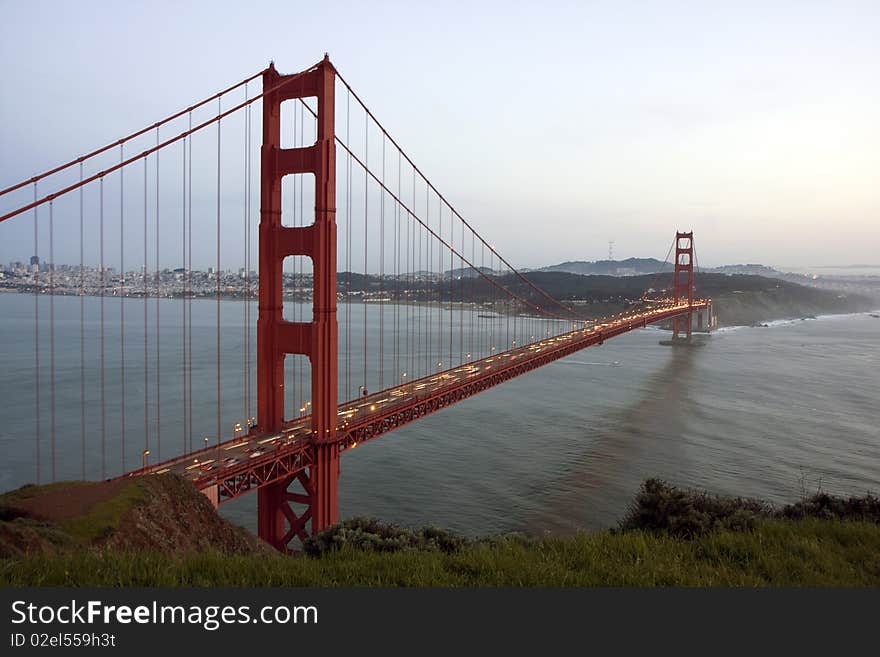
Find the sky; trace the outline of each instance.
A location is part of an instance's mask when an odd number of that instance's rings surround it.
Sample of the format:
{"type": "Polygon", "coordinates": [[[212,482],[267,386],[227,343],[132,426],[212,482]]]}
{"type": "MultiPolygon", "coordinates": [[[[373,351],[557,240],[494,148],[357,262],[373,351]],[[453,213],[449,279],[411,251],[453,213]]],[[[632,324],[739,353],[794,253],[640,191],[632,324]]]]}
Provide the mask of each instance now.
{"type": "MultiPolygon", "coordinates": [[[[664,256],[675,230],[693,230],[701,264],[758,263],[796,267],[880,262],[880,2],[626,2],[223,2],[67,2],[0,0],[0,59],[4,73],[0,113],[0,188],[9,185],[153,122],[262,69],[272,59],[283,73],[301,70],[328,53],[338,69],[441,192],[512,264],[522,267],[605,258],[612,239],[615,258],[664,256]]],[[[12,220],[0,226],[0,262],[27,258],[32,247],[25,221],[12,220]]]]}

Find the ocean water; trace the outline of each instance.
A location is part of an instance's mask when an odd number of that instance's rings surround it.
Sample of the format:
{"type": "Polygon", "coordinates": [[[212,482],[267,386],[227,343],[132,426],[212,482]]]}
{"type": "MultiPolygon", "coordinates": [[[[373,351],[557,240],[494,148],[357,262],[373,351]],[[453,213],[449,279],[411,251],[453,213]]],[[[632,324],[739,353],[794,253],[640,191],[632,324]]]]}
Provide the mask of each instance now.
{"type": "MultiPolygon", "coordinates": [[[[818,488],[841,495],[880,491],[880,319],[860,314],[773,323],[767,328],[726,328],[713,333],[700,348],[670,348],[657,344],[668,335],[655,328],[637,330],[544,367],[346,453],[341,460],[340,501],[342,516],[369,515],[407,526],[435,524],[471,535],[508,531],[567,533],[616,525],[644,479],[652,476],[722,494],[753,496],[784,504],[818,488]]],[[[143,301],[105,299],[104,413],[100,393],[100,305],[98,299],[84,299],[87,411],[81,416],[80,343],[80,298],[56,297],[55,479],[81,477],[84,421],[87,478],[117,475],[122,467],[139,467],[144,446],[169,456],[183,451],[181,355],[181,301],[160,301],[160,409],[155,406],[155,300],[148,303],[147,436],[144,431],[143,301]],[[121,394],[119,305],[125,306],[125,397],[121,394]],[[120,446],[123,408],[125,413],[126,450],[120,446]]],[[[4,405],[0,433],[0,489],[6,490],[36,480],[33,296],[0,294],[0,397],[4,405]]],[[[193,302],[194,436],[216,435],[216,305],[211,301],[193,302]]],[[[223,397],[220,422],[226,428],[245,416],[243,363],[243,303],[221,302],[223,397]]],[[[48,324],[41,323],[40,472],[43,483],[51,478],[49,362],[48,324]]],[[[222,505],[221,512],[236,523],[255,529],[256,495],[222,505]]],[[[341,362],[341,372],[363,369],[363,340],[353,339],[341,362]]],[[[368,353],[375,354],[378,311],[368,311],[368,353]]],[[[362,326],[364,306],[352,306],[352,326],[362,326]]],[[[48,300],[40,299],[41,320],[48,317],[48,300]]],[[[447,322],[441,311],[435,311],[437,326],[447,322]]],[[[386,327],[395,310],[384,307],[386,327]]],[[[292,388],[298,379],[294,370],[288,379],[292,388]]],[[[340,315],[341,328],[347,323],[344,307],[340,315]]]]}

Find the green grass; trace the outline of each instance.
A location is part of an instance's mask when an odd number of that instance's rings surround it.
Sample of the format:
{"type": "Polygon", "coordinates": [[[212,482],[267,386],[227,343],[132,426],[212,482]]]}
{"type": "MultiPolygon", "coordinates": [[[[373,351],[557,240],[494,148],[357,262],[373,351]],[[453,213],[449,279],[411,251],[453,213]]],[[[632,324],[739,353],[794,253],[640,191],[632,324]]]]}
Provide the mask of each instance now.
{"type": "Polygon", "coordinates": [[[528,587],[613,586],[880,586],[880,527],[873,523],[807,519],[762,521],[751,531],[714,531],[692,539],[639,531],[584,533],[572,538],[502,539],[471,545],[455,553],[408,551],[385,553],[357,551],[348,547],[316,557],[232,557],[211,553],[175,558],[156,553],[127,553],[85,550],[55,556],[0,560],[0,585],[9,586],[524,586],[528,587]]]}
{"type": "MultiPolygon", "coordinates": [[[[118,528],[120,522],[125,513],[134,506],[142,505],[147,499],[147,492],[142,482],[133,480],[111,499],[94,504],[83,514],[57,524],[58,528],[76,541],[87,544],[97,539],[108,535],[118,528]]],[[[15,508],[18,503],[46,494],[76,488],[100,485],[93,482],[77,481],[63,481],[44,485],[27,485],[0,495],[0,508],[15,508]]]]}
{"type": "Polygon", "coordinates": [[[87,544],[99,538],[110,535],[117,528],[124,514],[133,507],[143,504],[147,498],[147,492],[140,481],[132,481],[121,492],[110,499],[96,504],[89,508],[86,513],[61,523],[61,528],[77,540],[87,544]]]}

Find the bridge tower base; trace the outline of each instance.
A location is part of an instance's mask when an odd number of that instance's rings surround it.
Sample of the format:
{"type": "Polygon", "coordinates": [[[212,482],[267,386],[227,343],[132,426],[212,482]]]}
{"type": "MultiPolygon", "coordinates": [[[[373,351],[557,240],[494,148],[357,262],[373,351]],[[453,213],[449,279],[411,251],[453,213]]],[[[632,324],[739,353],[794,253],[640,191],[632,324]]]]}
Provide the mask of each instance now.
{"type": "Polygon", "coordinates": [[[315,445],[311,466],[308,470],[267,485],[258,489],[258,536],[280,551],[287,552],[291,542],[297,539],[302,543],[309,535],[338,522],[338,482],[340,470],[339,450],[336,444],[315,445]],[[311,522],[312,532],[307,529],[311,522]]]}
{"type": "Polygon", "coordinates": [[[338,331],[336,312],[336,263],[337,235],[335,219],[336,183],[335,136],[335,70],[326,55],[323,61],[305,72],[281,76],[271,63],[263,75],[263,137],[261,151],[261,204],[259,234],[259,309],[257,329],[257,430],[267,433],[281,431],[284,421],[284,360],[289,353],[309,356],[311,368],[311,466],[306,471],[266,484],[258,492],[258,535],[279,550],[287,550],[291,540],[308,537],[307,524],[313,534],[336,522],[338,515],[339,448],[336,443],[338,366],[337,359],[338,331]],[[283,259],[290,256],[309,256],[313,269],[313,317],[311,322],[292,322],[283,320],[283,259]],[[281,148],[281,102],[308,97],[317,98],[317,139],[313,145],[296,148],[281,148]],[[286,175],[313,173],[315,184],[315,215],[313,224],[291,228],[282,225],[282,178],[286,175]]]}

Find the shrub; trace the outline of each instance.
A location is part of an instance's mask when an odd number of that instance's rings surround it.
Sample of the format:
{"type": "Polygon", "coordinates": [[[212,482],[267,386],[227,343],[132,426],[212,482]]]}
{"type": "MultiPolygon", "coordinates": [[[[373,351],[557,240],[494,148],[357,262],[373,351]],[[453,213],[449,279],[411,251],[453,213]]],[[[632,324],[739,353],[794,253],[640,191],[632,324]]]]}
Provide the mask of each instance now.
{"type": "Polygon", "coordinates": [[[874,496],[870,493],[863,497],[841,497],[833,496],[823,492],[818,493],[794,504],[788,505],[775,514],[781,519],[792,519],[813,518],[835,520],[850,520],[880,523],[880,498],[874,496]]]}
{"type": "Polygon", "coordinates": [[[307,538],[303,545],[304,552],[311,556],[318,556],[327,552],[340,549],[344,547],[360,551],[395,552],[406,550],[451,553],[461,550],[468,542],[466,538],[437,527],[425,527],[417,531],[382,522],[374,518],[356,517],[334,525],[319,533],[307,538]]]}
{"type": "Polygon", "coordinates": [[[711,495],[705,492],[679,489],[660,479],[648,479],[642,485],[639,492],[620,525],[620,531],[645,530],[655,532],[664,532],[681,537],[695,537],[717,529],[724,529],[744,531],[753,529],[761,518],[769,517],[773,509],[765,502],[744,498],[728,498],[711,495]]]}

